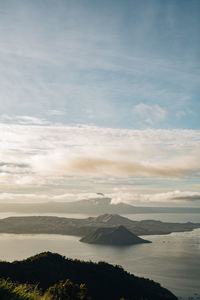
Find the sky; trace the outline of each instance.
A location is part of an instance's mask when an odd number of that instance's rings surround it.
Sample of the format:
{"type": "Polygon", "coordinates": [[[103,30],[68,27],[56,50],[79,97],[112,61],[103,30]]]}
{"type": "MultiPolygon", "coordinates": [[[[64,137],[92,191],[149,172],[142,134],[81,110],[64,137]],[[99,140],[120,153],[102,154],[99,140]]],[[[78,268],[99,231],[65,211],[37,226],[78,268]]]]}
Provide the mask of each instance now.
{"type": "Polygon", "coordinates": [[[113,199],[113,203],[126,202],[136,205],[177,206],[200,206],[200,56],[200,0],[194,0],[130,0],[101,0],[47,0],[10,0],[0,1],[0,168],[0,202],[70,201],[96,196],[100,191],[113,199]]]}

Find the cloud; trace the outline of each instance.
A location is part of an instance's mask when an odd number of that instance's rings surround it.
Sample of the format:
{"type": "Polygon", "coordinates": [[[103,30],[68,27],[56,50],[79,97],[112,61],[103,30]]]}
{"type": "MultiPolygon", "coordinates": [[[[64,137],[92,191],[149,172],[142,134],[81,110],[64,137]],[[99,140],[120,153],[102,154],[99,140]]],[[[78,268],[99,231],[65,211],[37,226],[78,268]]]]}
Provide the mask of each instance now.
{"type": "MultiPolygon", "coordinates": [[[[169,205],[173,206],[174,203],[178,204],[182,204],[187,203],[192,205],[199,201],[200,201],[200,192],[184,191],[173,191],[162,193],[151,193],[153,194],[136,193],[125,190],[119,188],[118,191],[106,193],[103,196],[111,199],[111,204],[125,203],[138,206],[143,205],[155,205],[168,203],[169,205]]],[[[75,191],[77,192],[55,193],[43,192],[31,193],[16,193],[6,192],[0,193],[0,203],[14,203],[18,202],[25,203],[29,202],[32,203],[37,203],[53,201],[58,202],[70,202],[82,200],[99,198],[100,196],[93,192],[83,192],[75,191]]]]}
{"type": "Polygon", "coordinates": [[[0,173],[3,174],[1,173],[7,174],[5,173],[10,174],[28,174],[30,171],[30,166],[26,164],[14,163],[0,162],[0,173]]]}
{"type": "Polygon", "coordinates": [[[172,204],[173,206],[173,203],[179,203],[200,201],[200,194],[199,192],[187,191],[172,191],[163,193],[145,194],[139,193],[141,194],[129,192],[120,191],[118,192],[109,194],[109,195],[112,199],[112,204],[115,204],[123,202],[131,204],[147,203],[153,202],[154,203],[163,203],[168,202],[172,204]]]}
{"type": "Polygon", "coordinates": [[[147,195],[145,200],[145,195],[143,201],[157,202],[190,202],[200,200],[200,193],[196,192],[186,191],[174,191],[172,192],[163,193],[152,195],[147,195]]]}
{"type": "Polygon", "coordinates": [[[157,104],[153,105],[143,104],[145,103],[140,103],[133,107],[133,112],[137,114],[143,121],[150,125],[155,124],[153,123],[159,122],[165,120],[166,116],[166,110],[161,107],[157,104]]]}
{"type": "Polygon", "coordinates": [[[98,198],[98,194],[90,192],[82,192],[70,193],[70,192],[62,194],[56,194],[40,192],[36,193],[16,193],[2,192],[4,193],[0,193],[0,202],[3,203],[28,203],[26,202],[33,203],[37,203],[53,201],[56,202],[71,202],[75,201],[91,199],[98,198]]]}
{"type": "Polygon", "coordinates": [[[192,195],[188,195],[186,192],[186,195],[178,196],[173,198],[174,200],[181,201],[196,201],[200,200],[200,194],[197,193],[192,195]]]}
{"type": "Polygon", "coordinates": [[[49,123],[45,120],[40,118],[29,116],[16,116],[15,119],[19,121],[19,124],[25,124],[30,125],[28,124],[39,125],[43,125],[49,123]]]}
{"type": "Polygon", "coordinates": [[[0,120],[4,122],[19,124],[26,125],[44,125],[48,124],[48,121],[44,120],[46,119],[30,116],[19,116],[21,115],[12,116],[4,114],[0,115],[0,120]]]}
{"type": "Polygon", "coordinates": [[[194,115],[194,112],[191,110],[187,110],[189,109],[185,110],[181,110],[176,112],[176,117],[179,118],[186,117],[184,116],[191,115],[189,116],[194,115]]]}
{"type": "Polygon", "coordinates": [[[110,160],[101,158],[77,157],[76,158],[68,156],[62,158],[58,160],[52,161],[53,157],[51,155],[48,162],[48,158],[44,158],[44,164],[41,157],[39,160],[40,169],[42,164],[44,165],[48,164],[50,166],[46,168],[47,173],[51,172],[55,172],[64,175],[68,176],[73,175],[80,176],[91,175],[97,177],[111,176],[126,177],[136,176],[159,177],[163,177],[174,178],[193,174],[196,172],[200,172],[200,165],[189,165],[185,163],[183,158],[182,163],[173,164],[169,162],[164,164],[157,164],[149,165],[144,163],[127,161],[110,160]]]}
{"type": "Polygon", "coordinates": [[[45,125],[5,124],[0,124],[1,149],[0,154],[0,184],[7,184],[16,185],[20,191],[26,189],[24,185],[32,185],[33,189],[42,188],[59,187],[63,189],[63,194],[67,191],[75,189],[91,191],[98,191],[98,185],[105,192],[114,186],[133,185],[139,190],[162,190],[165,186],[176,185],[177,189],[184,185],[191,186],[192,182],[196,182],[199,178],[200,166],[199,152],[200,146],[200,132],[193,130],[156,130],[148,129],[144,130],[116,129],[91,126],[45,125]]]}
{"type": "MultiPolygon", "coordinates": [[[[134,16],[127,20],[132,26],[124,24],[124,13],[128,6],[109,4],[110,9],[105,10],[104,6],[99,7],[96,1],[94,6],[88,5],[83,5],[80,1],[70,4],[70,10],[66,1],[62,1],[58,6],[52,2],[48,6],[46,2],[41,8],[38,15],[37,1],[31,1],[21,5],[18,0],[16,4],[8,5],[1,10],[2,27],[0,30],[2,43],[0,49],[1,72],[0,77],[1,87],[2,111],[7,114],[43,116],[55,117],[61,111],[68,111],[67,119],[63,117],[62,121],[69,124],[86,123],[100,124],[104,126],[129,127],[135,126],[131,111],[133,104],[140,101],[144,106],[147,100],[150,107],[143,107],[148,116],[141,117],[148,126],[156,124],[169,127],[163,110],[177,112],[185,109],[185,96],[191,98],[191,106],[198,108],[198,100],[195,92],[199,85],[198,60],[186,47],[181,47],[170,53],[169,44],[178,45],[176,35],[175,42],[167,43],[165,39],[160,43],[160,38],[166,34],[151,34],[160,27],[156,25],[155,13],[167,14],[167,20],[170,9],[163,11],[157,7],[145,7],[141,9],[140,5],[134,5],[134,16]],[[190,58],[188,59],[183,55],[172,56],[181,52],[190,58]],[[107,11],[112,11],[111,16],[107,11]],[[123,98],[123,110],[121,105],[123,98]],[[157,45],[154,49],[153,45],[157,45]]],[[[190,128],[198,123],[198,113],[195,117],[196,123],[192,122],[191,118],[180,118],[181,125],[185,128],[189,124],[190,128]]],[[[187,22],[183,22],[185,26],[185,34],[190,27],[195,37],[195,27],[187,26],[187,22]]],[[[167,26],[166,31],[171,36],[171,32],[167,26]]],[[[190,16],[194,22],[194,13],[190,16]]],[[[137,107],[140,112],[142,107],[137,107]]]]}
{"type": "Polygon", "coordinates": [[[60,110],[49,110],[49,112],[48,110],[46,114],[52,116],[61,116],[65,114],[65,112],[60,110]]]}

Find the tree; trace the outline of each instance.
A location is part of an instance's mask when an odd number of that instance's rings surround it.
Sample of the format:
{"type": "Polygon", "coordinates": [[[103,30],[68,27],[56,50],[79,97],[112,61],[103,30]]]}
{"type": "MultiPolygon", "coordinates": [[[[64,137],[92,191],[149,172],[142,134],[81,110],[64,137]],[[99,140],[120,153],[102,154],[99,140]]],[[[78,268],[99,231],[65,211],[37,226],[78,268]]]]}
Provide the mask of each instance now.
{"type": "Polygon", "coordinates": [[[87,293],[88,293],[87,289],[85,285],[86,284],[74,284],[68,279],[65,281],[62,280],[58,283],[50,287],[45,294],[45,296],[46,296],[53,300],[55,299],[58,300],[91,300],[87,293]]]}

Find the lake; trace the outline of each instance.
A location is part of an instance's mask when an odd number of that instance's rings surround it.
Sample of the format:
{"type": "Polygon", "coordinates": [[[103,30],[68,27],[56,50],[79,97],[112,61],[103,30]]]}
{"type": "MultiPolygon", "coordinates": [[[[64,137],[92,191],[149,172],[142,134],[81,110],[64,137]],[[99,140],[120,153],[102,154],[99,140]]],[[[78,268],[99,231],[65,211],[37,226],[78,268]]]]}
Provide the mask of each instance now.
{"type": "MultiPolygon", "coordinates": [[[[144,244],[129,246],[118,247],[97,245],[91,245],[79,242],[79,238],[73,236],[51,235],[32,235],[0,234],[0,259],[10,261],[22,259],[43,251],[49,251],[56,252],[71,258],[78,258],[83,260],[102,261],[106,261],[110,263],[120,265],[128,271],[142,277],[150,278],[161,283],[161,285],[167,288],[183,299],[188,299],[188,297],[193,297],[193,299],[200,299],[200,228],[191,232],[175,233],[167,235],[160,235],[148,236],[148,239],[152,241],[152,244],[144,244]]],[[[157,219],[165,221],[183,222],[187,221],[200,222],[200,214],[144,214],[142,215],[126,215],[132,219],[157,219]]],[[[69,217],[88,217],[85,215],[71,215],[63,214],[69,217]]],[[[0,217],[7,217],[4,215],[0,214],[0,217]]]]}

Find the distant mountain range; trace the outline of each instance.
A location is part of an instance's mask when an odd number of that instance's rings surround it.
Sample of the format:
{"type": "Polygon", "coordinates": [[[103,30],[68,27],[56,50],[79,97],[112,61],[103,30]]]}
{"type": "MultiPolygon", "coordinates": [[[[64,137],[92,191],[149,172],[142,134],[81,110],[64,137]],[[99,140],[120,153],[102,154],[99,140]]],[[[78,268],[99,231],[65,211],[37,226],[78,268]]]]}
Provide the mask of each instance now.
{"type": "Polygon", "coordinates": [[[9,217],[4,219],[0,219],[0,233],[13,233],[22,234],[26,233],[37,234],[43,233],[44,234],[53,234],[74,235],[82,237],[94,231],[99,228],[106,227],[113,227],[122,225],[134,234],[139,235],[168,234],[172,232],[177,232],[190,231],[196,228],[200,228],[200,223],[193,223],[189,222],[185,223],[170,223],[152,220],[134,221],[124,217],[117,215],[109,214],[105,214],[97,217],[91,217],[83,219],[67,218],[56,217],[50,216],[39,216],[17,217],[9,217]]]}
{"type": "Polygon", "coordinates": [[[133,206],[125,203],[111,204],[112,199],[104,197],[100,197],[96,198],[71,202],[55,202],[33,203],[0,203],[0,212],[9,212],[32,213],[68,213],[91,214],[96,215],[108,213],[111,214],[124,214],[147,213],[200,213],[200,208],[176,207],[145,207],[133,206]]]}

